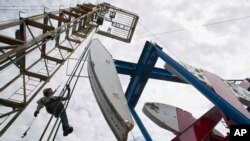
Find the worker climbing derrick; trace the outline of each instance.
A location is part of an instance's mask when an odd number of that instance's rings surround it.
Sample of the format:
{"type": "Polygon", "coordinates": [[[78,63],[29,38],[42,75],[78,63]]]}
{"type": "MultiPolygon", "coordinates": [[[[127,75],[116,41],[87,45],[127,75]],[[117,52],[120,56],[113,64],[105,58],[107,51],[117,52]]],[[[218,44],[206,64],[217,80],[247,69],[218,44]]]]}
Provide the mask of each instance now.
{"type": "Polygon", "coordinates": [[[40,98],[37,102],[37,108],[35,112],[34,111],[34,116],[37,117],[39,113],[40,110],[45,106],[48,113],[53,115],[57,118],[60,117],[61,119],[63,131],[63,136],[67,136],[69,134],[73,132],[73,127],[69,126],[68,119],[63,103],[60,101],[64,101],[69,100],[70,96],[70,89],[69,85],[66,85],[66,88],[68,92],[66,97],[58,96],[53,96],[54,93],[51,88],[45,88],[43,91],[44,97],[40,98]]]}

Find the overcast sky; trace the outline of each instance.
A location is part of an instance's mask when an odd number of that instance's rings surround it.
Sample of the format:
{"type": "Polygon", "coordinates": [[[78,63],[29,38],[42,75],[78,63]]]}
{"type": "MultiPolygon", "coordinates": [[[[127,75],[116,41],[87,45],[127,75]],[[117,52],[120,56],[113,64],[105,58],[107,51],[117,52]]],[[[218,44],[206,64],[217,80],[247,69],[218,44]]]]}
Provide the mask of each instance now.
{"type": "MultiPolygon", "coordinates": [[[[248,30],[250,22],[250,18],[248,18],[250,11],[250,2],[247,0],[212,0],[208,1],[202,0],[135,0],[128,0],[124,1],[118,0],[107,0],[108,3],[121,8],[138,14],[140,18],[133,38],[130,44],[117,41],[107,38],[100,38],[101,41],[107,48],[115,59],[123,60],[133,62],[137,62],[146,40],[154,42],[160,45],[164,51],[178,61],[181,61],[217,74],[225,79],[242,79],[249,77],[250,63],[249,59],[250,49],[250,30],[248,30]]],[[[142,107],[145,102],[159,102],[168,104],[182,108],[192,113],[197,118],[213,106],[211,103],[192,87],[187,85],[156,80],[149,80],[138,103],[136,109],[146,127],[151,135],[153,140],[160,141],[171,140],[174,136],[172,133],[162,129],[149,120],[141,111],[142,107]]],[[[107,140],[109,141],[116,140],[113,134],[109,128],[101,113],[91,90],[89,82],[86,78],[81,78],[67,110],[70,123],[74,128],[74,132],[66,137],[62,137],[61,129],[56,139],[61,141],[68,140],[80,141],[85,140],[98,141],[107,140]]],[[[35,99],[20,116],[7,132],[0,139],[4,141],[8,140],[12,141],[21,140],[29,141],[38,140],[49,117],[45,109],[42,110],[25,138],[21,139],[23,132],[27,129],[27,125],[32,121],[38,95],[35,99]]],[[[62,4],[65,8],[84,1],[70,0],[42,0],[38,1],[28,0],[1,0],[0,6],[21,6],[26,5],[51,6],[57,6],[62,4]]],[[[56,88],[58,84],[65,83],[67,78],[62,78],[67,70],[65,65],[47,85],[56,88]]],[[[143,141],[144,139],[136,125],[133,130],[129,134],[129,140],[143,141]]],[[[17,10],[15,13],[11,12],[1,13],[1,21],[14,19],[18,18],[17,10]]],[[[119,75],[121,80],[124,91],[125,91],[129,82],[129,76],[119,75]]],[[[26,11],[20,15],[26,17],[43,11],[26,11]]],[[[156,66],[163,68],[164,62],[159,60],[156,66]]],[[[222,125],[218,128],[224,132],[225,130],[222,125]]],[[[86,1],[94,3],[102,1],[86,1]]],[[[87,75],[85,70],[82,75],[87,75]]],[[[95,39],[100,37],[95,35],[95,39]]]]}

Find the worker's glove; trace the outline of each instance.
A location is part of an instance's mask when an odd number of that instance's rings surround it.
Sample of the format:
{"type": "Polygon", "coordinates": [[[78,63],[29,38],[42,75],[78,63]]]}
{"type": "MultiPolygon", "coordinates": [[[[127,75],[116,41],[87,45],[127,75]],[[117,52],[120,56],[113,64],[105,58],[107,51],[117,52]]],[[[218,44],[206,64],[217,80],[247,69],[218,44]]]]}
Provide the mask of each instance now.
{"type": "Polygon", "coordinates": [[[69,90],[70,90],[70,88],[69,84],[66,84],[66,89],[69,90]]]}
{"type": "Polygon", "coordinates": [[[34,115],[36,118],[39,113],[39,111],[36,111],[35,110],[34,115]]]}

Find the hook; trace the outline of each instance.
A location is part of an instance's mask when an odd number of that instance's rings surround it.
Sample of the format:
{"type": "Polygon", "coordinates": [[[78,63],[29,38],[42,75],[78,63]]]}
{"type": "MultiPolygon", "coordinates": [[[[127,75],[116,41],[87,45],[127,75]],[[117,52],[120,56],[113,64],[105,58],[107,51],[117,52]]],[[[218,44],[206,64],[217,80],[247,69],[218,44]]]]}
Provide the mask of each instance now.
{"type": "Polygon", "coordinates": [[[19,11],[19,19],[21,19],[21,13],[26,13],[22,11],[19,11]]]}
{"type": "Polygon", "coordinates": [[[46,13],[46,9],[50,10],[49,9],[48,7],[44,7],[44,13],[46,13]]]}

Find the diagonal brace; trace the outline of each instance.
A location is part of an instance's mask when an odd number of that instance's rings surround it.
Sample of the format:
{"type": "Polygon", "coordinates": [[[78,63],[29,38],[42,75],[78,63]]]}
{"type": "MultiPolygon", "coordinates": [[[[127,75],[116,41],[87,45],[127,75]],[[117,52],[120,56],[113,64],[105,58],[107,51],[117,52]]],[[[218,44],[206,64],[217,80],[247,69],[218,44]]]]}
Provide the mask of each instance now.
{"type": "Polygon", "coordinates": [[[132,77],[126,92],[125,94],[128,102],[129,106],[134,108],[136,105],[138,101],[147,82],[149,78],[149,76],[155,65],[158,58],[154,45],[147,41],[141,55],[135,70],[135,72],[132,77]]]}

